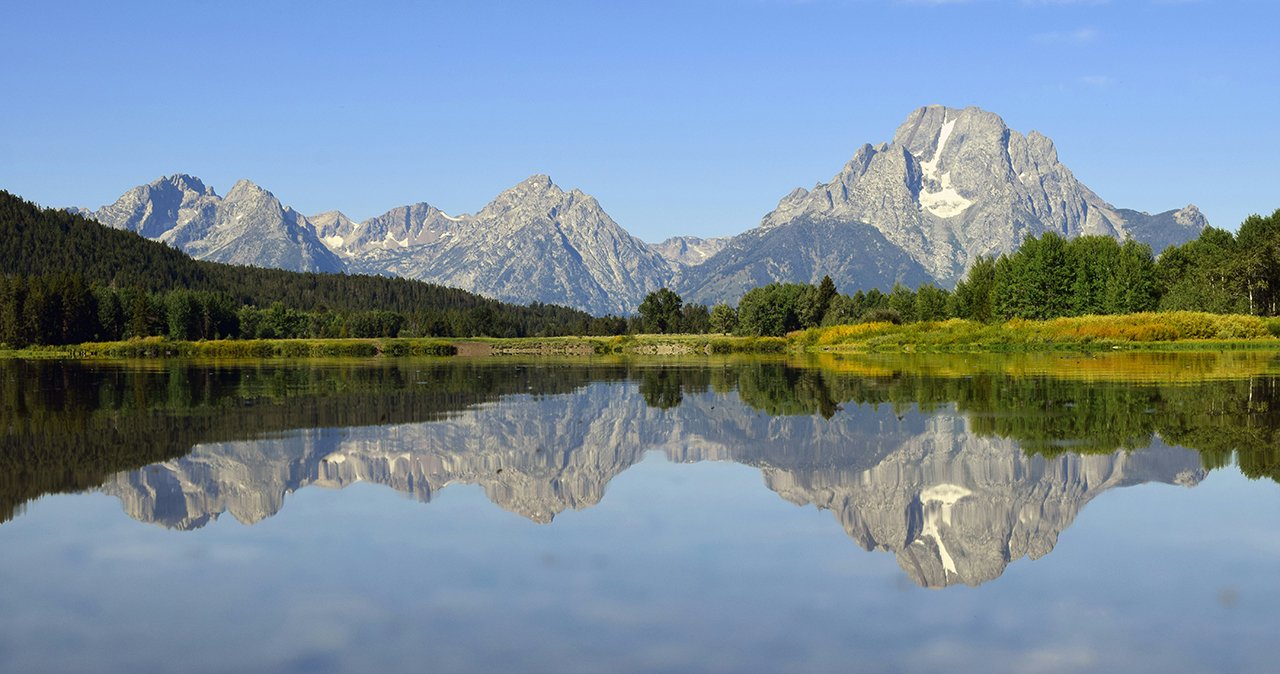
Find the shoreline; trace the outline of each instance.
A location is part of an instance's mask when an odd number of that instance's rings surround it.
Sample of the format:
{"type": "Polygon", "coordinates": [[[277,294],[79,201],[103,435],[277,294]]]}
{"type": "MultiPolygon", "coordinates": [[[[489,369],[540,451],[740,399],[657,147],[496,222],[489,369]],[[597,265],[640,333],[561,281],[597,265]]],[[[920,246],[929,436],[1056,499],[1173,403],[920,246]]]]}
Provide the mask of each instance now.
{"type": "Polygon", "coordinates": [[[154,337],[142,339],[63,346],[39,346],[0,351],[0,359],[138,359],[199,358],[257,359],[349,357],[360,358],[431,357],[487,358],[518,357],[597,357],[601,356],[692,357],[727,355],[786,355],[790,356],[937,353],[973,354],[1140,351],[1280,351],[1280,339],[1270,334],[1245,337],[1191,337],[1146,341],[1100,337],[1078,331],[1056,335],[1044,329],[1048,322],[990,325],[951,321],[928,324],[864,324],[797,331],[784,337],[674,334],[668,335],[583,336],[506,338],[373,338],[178,341],[154,337]]]}

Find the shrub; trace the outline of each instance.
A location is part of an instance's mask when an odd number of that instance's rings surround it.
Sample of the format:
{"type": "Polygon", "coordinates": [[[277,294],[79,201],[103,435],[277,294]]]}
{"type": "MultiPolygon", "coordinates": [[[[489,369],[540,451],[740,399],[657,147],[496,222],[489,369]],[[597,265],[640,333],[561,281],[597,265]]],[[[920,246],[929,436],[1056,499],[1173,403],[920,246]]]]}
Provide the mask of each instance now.
{"type": "Polygon", "coordinates": [[[844,325],[834,326],[820,330],[815,343],[819,345],[831,345],[858,340],[885,333],[894,329],[896,324],[889,322],[869,322],[852,325],[844,325]]]}
{"type": "Polygon", "coordinates": [[[859,320],[860,323],[891,323],[895,325],[900,325],[903,321],[900,313],[892,309],[873,309],[863,314],[859,320]]]}

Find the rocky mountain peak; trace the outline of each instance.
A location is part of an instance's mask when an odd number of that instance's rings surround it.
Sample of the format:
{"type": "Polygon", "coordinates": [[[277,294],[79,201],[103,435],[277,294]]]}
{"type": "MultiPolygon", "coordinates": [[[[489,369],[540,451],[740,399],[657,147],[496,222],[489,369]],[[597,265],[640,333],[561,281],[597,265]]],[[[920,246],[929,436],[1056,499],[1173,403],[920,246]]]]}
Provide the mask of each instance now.
{"type": "Polygon", "coordinates": [[[186,174],[174,174],[154,181],[151,185],[156,186],[164,184],[168,185],[180,191],[205,196],[217,196],[213,189],[205,185],[199,178],[186,174]]]}
{"type": "Polygon", "coordinates": [[[117,201],[94,212],[92,216],[104,225],[136,232],[148,238],[168,243],[199,259],[293,270],[334,272],[343,270],[342,262],[320,243],[307,220],[284,205],[270,192],[247,180],[238,181],[223,199],[194,175],[174,174],[126,192],[117,201]]]}
{"type": "Polygon", "coordinates": [[[503,300],[522,303],[537,301],[566,304],[598,313],[632,313],[646,294],[669,281],[671,265],[643,242],[629,234],[608,215],[595,198],[575,188],[566,193],[545,175],[537,174],[502,192],[473,217],[457,218],[439,215],[450,223],[431,246],[404,245],[401,250],[375,254],[354,268],[375,273],[391,272],[408,277],[463,288],[503,300]]]}
{"type": "Polygon", "coordinates": [[[1200,230],[1209,227],[1209,222],[1195,204],[1190,204],[1174,213],[1173,218],[1180,225],[1200,230]]]}
{"type": "Polygon", "coordinates": [[[535,174],[499,194],[499,198],[506,196],[525,199],[537,197],[561,198],[565,194],[563,190],[553,182],[549,176],[544,174],[535,174]]]}
{"type": "Polygon", "coordinates": [[[547,175],[536,174],[502,192],[489,204],[476,215],[481,219],[493,219],[502,217],[506,213],[514,211],[518,213],[518,217],[524,218],[534,214],[550,215],[554,210],[563,205],[567,195],[547,175]]]}
{"type": "Polygon", "coordinates": [[[272,193],[247,179],[240,179],[233,185],[224,198],[225,201],[233,202],[251,200],[267,200],[279,202],[272,193]]]}
{"type": "Polygon", "coordinates": [[[963,145],[967,136],[993,136],[997,138],[1008,132],[1008,127],[998,115],[976,107],[959,109],[938,105],[930,105],[914,110],[896,130],[892,144],[906,148],[912,155],[926,159],[939,152],[939,148],[949,144],[950,140],[958,141],[955,145],[963,145]]]}
{"type": "Polygon", "coordinates": [[[1051,139],[1035,130],[1031,130],[1026,136],[1026,141],[1029,152],[1035,156],[1050,164],[1058,164],[1058,156],[1055,145],[1051,139]]]}
{"type": "MultiPolygon", "coordinates": [[[[790,225],[809,227],[819,222],[845,240],[863,227],[872,227],[892,246],[901,249],[937,283],[950,285],[960,278],[978,255],[998,255],[1016,249],[1026,237],[1051,231],[1070,236],[1089,234],[1136,238],[1157,249],[1192,238],[1207,223],[1196,213],[1150,215],[1116,209],[1083,185],[1059,161],[1054,143],[1036,130],[1023,135],[1010,129],[999,115],[976,107],[959,108],[931,105],[915,109],[896,130],[892,143],[861,146],[830,182],[817,184],[811,191],[793,190],[763,219],[757,231],[741,235],[742,246],[729,246],[740,260],[753,264],[752,281],[786,280],[783,270],[809,268],[795,259],[779,259],[780,252],[757,249],[768,237],[776,249],[779,243],[761,232],[790,225]]],[[[887,287],[905,278],[903,265],[892,265],[867,275],[849,266],[849,278],[836,279],[840,287],[887,287]],[[888,270],[898,276],[874,278],[888,270]]],[[[789,242],[798,253],[810,247],[833,248],[833,241],[789,242]]],[[[693,279],[692,286],[709,287],[704,279],[693,279]]],[[[724,273],[717,264],[706,267],[724,273]]]]}
{"type": "Polygon", "coordinates": [[[701,264],[723,249],[729,240],[729,237],[711,238],[703,238],[692,236],[678,236],[669,238],[659,243],[649,244],[651,248],[674,265],[688,267],[695,266],[701,264]]]}
{"type": "Polygon", "coordinates": [[[321,237],[348,233],[358,225],[341,211],[333,210],[306,217],[321,237]]]}

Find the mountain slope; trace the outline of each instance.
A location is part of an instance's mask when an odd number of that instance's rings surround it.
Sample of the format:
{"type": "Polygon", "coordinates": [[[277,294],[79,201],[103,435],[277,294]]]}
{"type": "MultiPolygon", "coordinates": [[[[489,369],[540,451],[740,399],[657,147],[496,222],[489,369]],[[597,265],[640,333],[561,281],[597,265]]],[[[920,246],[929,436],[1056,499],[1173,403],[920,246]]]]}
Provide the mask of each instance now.
{"type": "Polygon", "coordinates": [[[406,248],[434,243],[469,221],[472,216],[453,217],[426,203],[417,203],[395,208],[377,217],[358,223],[335,211],[312,217],[322,242],[335,252],[345,257],[373,256],[382,251],[396,252],[406,248]]]}
{"type": "Polygon", "coordinates": [[[565,192],[544,175],[536,175],[505,191],[473,217],[449,218],[441,213],[435,221],[439,229],[421,228],[434,233],[418,246],[387,247],[368,253],[352,264],[358,270],[393,274],[463,288],[509,302],[557,302],[599,313],[632,313],[647,293],[660,287],[671,277],[671,267],[664,258],[614,222],[594,198],[576,189],[565,192]]]}
{"type": "MultiPolygon", "coordinates": [[[[1026,237],[1052,231],[1068,237],[1095,234],[1146,241],[1156,250],[1194,238],[1208,223],[1193,206],[1155,216],[1114,208],[1085,186],[1059,161],[1052,141],[1034,130],[1025,136],[1008,128],[998,115],[976,108],[955,109],[929,105],[914,111],[898,129],[892,143],[862,146],[834,178],[809,190],[797,189],[785,196],[756,229],[739,236],[726,250],[757,259],[761,268],[772,269],[771,280],[806,280],[786,277],[791,261],[768,250],[761,232],[820,222],[848,225],[865,224],[875,228],[889,243],[905,252],[939,284],[953,285],[977,256],[1012,252],[1026,237]],[[741,249],[755,245],[760,250],[746,255],[741,249]]],[[[684,282],[690,290],[707,286],[712,270],[725,266],[713,257],[684,282]]],[[[862,286],[892,286],[894,276],[861,276],[862,286]]],[[[832,238],[811,241],[814,248],[830,248],[840,244],[832,238]]],[[[832,227],[830,237],[840,237],[846,231],[832,227]]]]}
{"type": "Polygon", "coordinates": [[[705,239],[695,236],[676,236],[648,246],[674,266],[678,267],[699,265],[724,248],[730,242],[728,237],[709,238],[705,239]]]}
{"type": "Polygon", "coordinates": [[[1192,204],[1182,209],[1167,211],[1153,215],[1143,212],[1120,208],[1118,212],[1125,220],[1127,228],[1134,238],[1150,245],[1155,254],[1159,254],[1172,245],[1178,245],[1195,238],[1210,225],[1206,217],[1192,204]]]}
{"type": "Polygon", "coordinates": [[[577,330],[591,318],[583,312],[559,306],[517,307],[458,289],[403,278],[295,272],[285,270],[240,266],[197,260],[172,247],[129,232],[109,228],[63,209],[44,209],[0,189],[0,267],[10,274],[41,276],[78,274],[86,283],[159,292],[184,289],[227,293],[240,303],[265,307],[277,302],[298,310],[366,311],[371,310],[443,314],[465,312],[474,314],[467,331],[474,334],[509,335],[565,334],[577,330]]]}
{"type": "Polygon", "coordinates": [[[817,221],[798,219],[784,227],[760,228],[735,237],[718,253],[700,265],[686,270],[675,283],[684,299],[709,304],[724,301],[736,302],[747,290],[776,281],[819,283],[824,275],[829,275],[841,291],[853,292],[857,289],[880,286],[886,289],[896,281],[913,288],[931,279],[926,270],[876,229],[868,225],[827,220],[817,221]]]}
{"type": "Polygon", "coordinates": [[[293,209],[284,206],[269,192],[246,180],[238,181],[224,199],[196,178],[179,174],[154,181],[126,192],[116,202],[91,213],[81,209],[74,211],[114,228],[133,231],[145,237],[173,245],[198,259],[295,271],[337,272],[345,270],[342,261],[321,242],[311,224],[293,209]]]}

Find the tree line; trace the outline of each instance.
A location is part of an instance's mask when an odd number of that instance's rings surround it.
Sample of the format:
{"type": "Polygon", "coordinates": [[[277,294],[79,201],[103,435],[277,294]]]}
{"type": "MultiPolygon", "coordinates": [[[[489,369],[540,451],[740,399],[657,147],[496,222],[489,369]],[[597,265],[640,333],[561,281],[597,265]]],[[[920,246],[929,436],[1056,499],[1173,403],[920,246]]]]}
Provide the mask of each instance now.
{"type": "Polygon", "coordinates": [[[446,309],[427,307],[412,311],[368,310],[296,309],[278,301],[266,307],[243,305],[230,293],[179,289],[153,293],[139,288],[119,289],[86,283],[78,273],[53,276],[0,276],[0,343],[15,348],[37,345],[64,345],[160,336],[176,340],[332,338],[456,337],[588,334],[595,335],[621,334],[627,327],[627,320],[615,317],[593,317],[583,312],[547,305],[523,307],[481,305],[446,309]]]}
{"type": "Polygon", "coordinates": [[[1280,313],[1280,209],[1268,217],[1250,216],[1235,234],[1209,227],[1197,239],[1167,249],[1156,259],[1148,245],[1104,236],[1083,236],[1069,240],[1053,232],[1027,238],[1016,251],[996,257],[979,257],[952,291],[928,283],[913,289],[897,284],[887,293],[875,288],[847,294],[838,293],[829,276],[817,284],[773,283],[747,291],[736,307],[724,303],[709,307],[683,304],[680,297],[666,288],[649,295],[639,309],[639,322],[645,332],[704,332],[779,336],[791,331],[823,326],[879,321],[899,323],[957,318],[983,322],[1182,310],[1274,316],[1280,313]]]}

